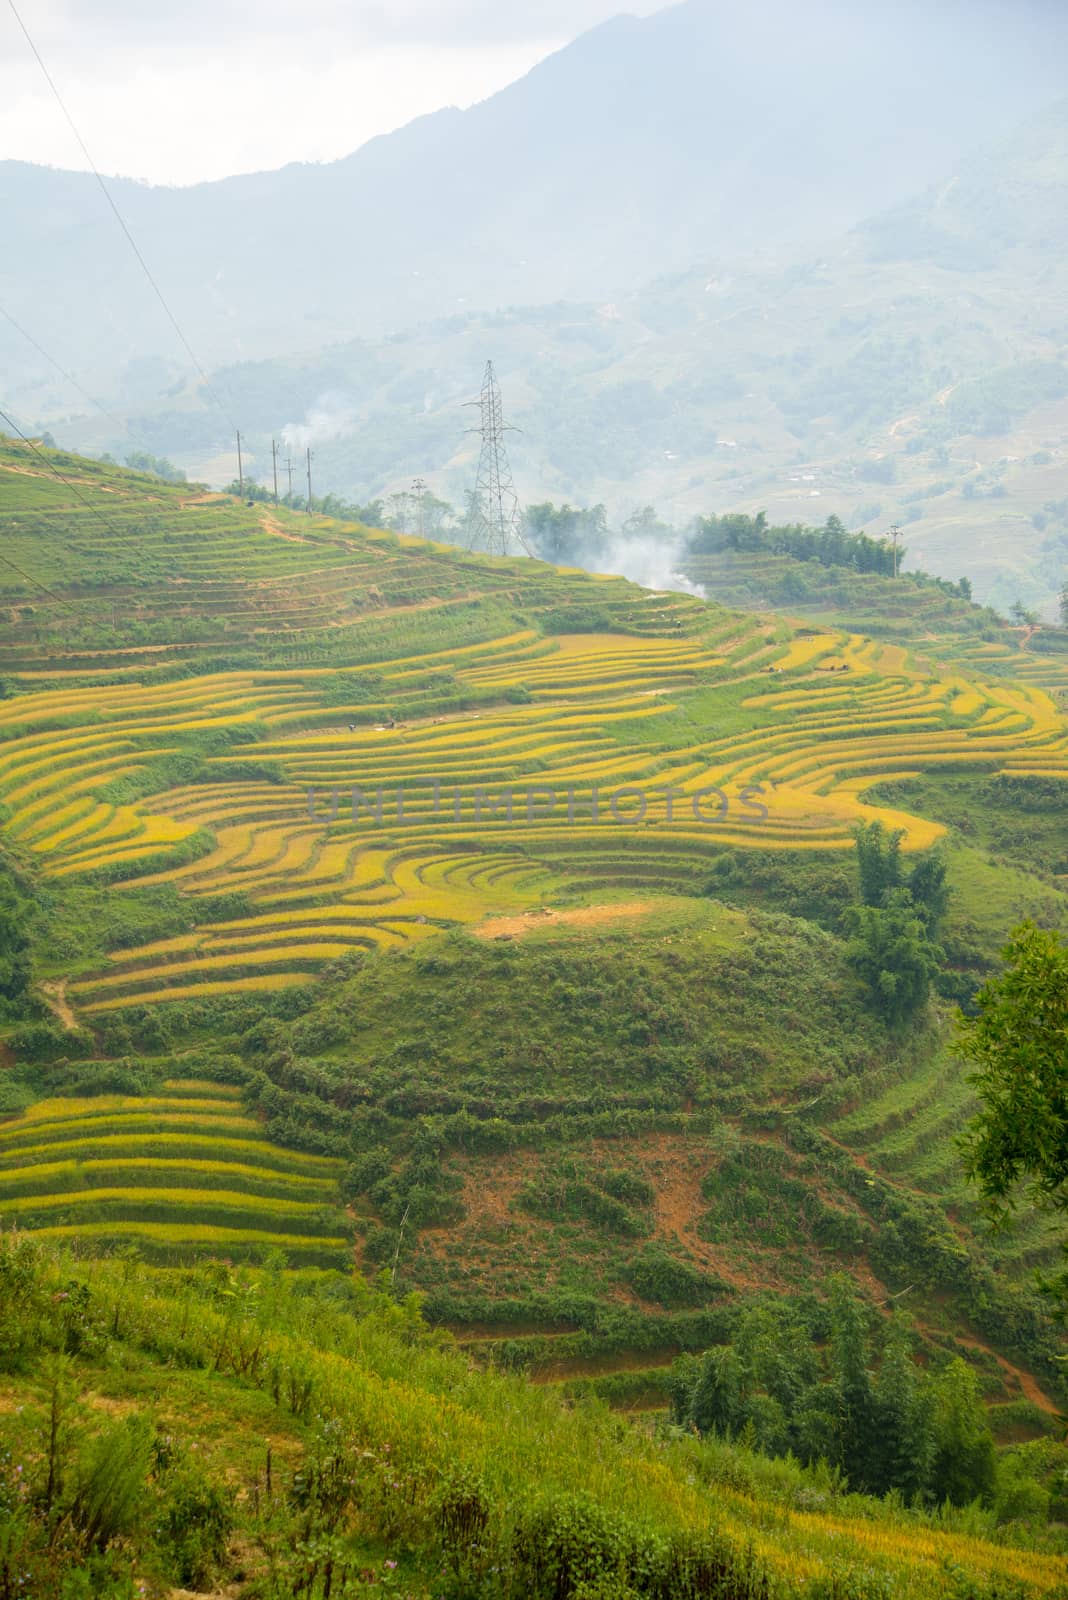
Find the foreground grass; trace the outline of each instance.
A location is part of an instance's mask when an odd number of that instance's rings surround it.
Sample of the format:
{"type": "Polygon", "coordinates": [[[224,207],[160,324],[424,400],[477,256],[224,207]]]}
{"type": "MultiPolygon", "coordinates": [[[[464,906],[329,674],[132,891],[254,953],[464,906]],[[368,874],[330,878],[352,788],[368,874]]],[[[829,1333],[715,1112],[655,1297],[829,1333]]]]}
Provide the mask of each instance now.
{"type": "Polygon", "coordinates": [[[570,1405],[523,1379],[477,1370],[445,1339],[426,1330],[414,1299],[401,1304],[342,1274],[232,1271],[217,1264],[179,1274],[112,1260],[87,1263],[8,1234],[0,1248],[5,1297],[0,1387],[0,1593],[106,1597],[165,1592],[174,1579],[232,1583],[237,1597],[342,1596],[388,1586],[413,1596],[826,1596],[952,1596],[1063,1593],[1063,1562],[1055,1552],[993,1542],[980,1512],[924,1514],[846,1494],[828,1474],[762,1460],[740,1448],[636,1428],[588,1401],[570,1405]],[[93,1511],[107,1459],[110,1515],[93,1511]],[[33,1588],[2,1587],[16,1568],[32,1576],[33,1588]],[[79,1589],[70,1573],[81,1568],[93,1586],[79,1589]],[[142,1459],[129,1442],[144,1438],[142,1459]]]}

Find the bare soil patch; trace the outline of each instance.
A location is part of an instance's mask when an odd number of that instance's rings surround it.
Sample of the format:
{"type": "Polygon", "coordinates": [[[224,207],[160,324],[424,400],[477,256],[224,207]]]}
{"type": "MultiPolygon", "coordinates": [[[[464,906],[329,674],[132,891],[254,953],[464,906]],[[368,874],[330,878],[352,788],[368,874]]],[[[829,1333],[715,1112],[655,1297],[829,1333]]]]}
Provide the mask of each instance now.
{"type": "Polygon", "coordinates": [[[66,980],[43,980],[39,985],[40,992],[46,1003],[67,1031],[75,1031],[78,1027],[77,1019],[66,997],[66,980]]]}
{"type": "Polygon", "coordinates": [[[473,929],[476,936],[486,939],[501,937],[521,937],[525,934],[549,926],[563,925],[588,927],[637,918],[648,914],[656,908],[653,901],[630,901],[558,911],[548,907],[532,909],[520,914],[490,918],[473,929]]]}

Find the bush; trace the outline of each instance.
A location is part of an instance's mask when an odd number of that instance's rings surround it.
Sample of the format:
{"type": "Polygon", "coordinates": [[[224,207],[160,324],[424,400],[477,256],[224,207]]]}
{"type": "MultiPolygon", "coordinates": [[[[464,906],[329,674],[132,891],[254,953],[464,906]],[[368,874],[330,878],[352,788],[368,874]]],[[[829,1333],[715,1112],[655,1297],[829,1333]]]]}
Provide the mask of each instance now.
{"type": "Polygon", "coordinates": [[[165,1474],[162,1488],[157,1540],[171,1570],[172,1577],[183,1587],[206,1589],[214,1580],[225,1559],[227,1544],[233,1528],[232,1498],[226,1491],[211,1480],[199,1465],[187,1459],[182,1459],[165,1474]]]}
{"type": "Polygon", "coordinates": [[[10,1046],[17,1059],[33,1063],[52,1062],[67,1058],[92,1054],[95,1042],[92,1034],[83,1029],[68,1031],[57,1025],[48,1023],[26,1023],[14,1030],[9,1039],[10,1046]]]}
{"type": "Polygon", "coordinates": [[[631,1261],[624,1270],[625,1279],[642,1299],[669,1308],[698,1306],[726,1291],[728,1286],[719,1279],[699,1271],[690,1265],[659,1250],[647,1252],[631,1261]]]}

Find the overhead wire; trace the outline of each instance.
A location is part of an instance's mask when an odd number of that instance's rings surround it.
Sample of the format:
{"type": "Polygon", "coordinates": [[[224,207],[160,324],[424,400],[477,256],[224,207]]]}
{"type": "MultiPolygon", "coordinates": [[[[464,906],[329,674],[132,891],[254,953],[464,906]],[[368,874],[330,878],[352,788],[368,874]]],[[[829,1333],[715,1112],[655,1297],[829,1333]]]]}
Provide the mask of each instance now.
{"type": "MultiPolygon", "coordinates": [[[[64,598],[56,593],[47,585],[27,572],[7,556],[0,552],[0,563],[14,571],[24,580],[47,595],[65,609],[75,614],[74,607],[64,598]]],[[[0,416],[24,438],[17,426],[1,409],[0,416]]]]}
{"type": "Polygon", "coordinates": [[[107,184],[97,166],[69,110],[13,0],[8,0],[8,5],[60,108],[107,202],[168,319],[212,401],[236,434],[237,426],[225,405],[220,399],[146,261],[107,184]]]}
{"type": "Polygon", "coordinates": [[[51,475],[64,485],[108,530],[114,538],[134,553],[139,554],[136,547],[128,538],[103,512],[94,502],[81,493],[80,489],[53,464],[30,436],[25,433],[8,413],[0,407],[0,417],[28,447],[51,475]]]}
{"type": "Polygon", "coordinates": [[[120,429],[123,434],[129,433],[128,424],[124,423],[84,388],[82,384],[55,359],[15,318],[4,306],[0,303],[0,315],[74,388],[93,406],[120,429]]]}
{"type": "Polygon", "coordinates": [[[8,557],[0,553],[0,563],[9,568],[34,587],[48,596],[73,615],[76,615],[75,609],[67,600],[57,594],[45,584],[25,571],[8,557]]]}

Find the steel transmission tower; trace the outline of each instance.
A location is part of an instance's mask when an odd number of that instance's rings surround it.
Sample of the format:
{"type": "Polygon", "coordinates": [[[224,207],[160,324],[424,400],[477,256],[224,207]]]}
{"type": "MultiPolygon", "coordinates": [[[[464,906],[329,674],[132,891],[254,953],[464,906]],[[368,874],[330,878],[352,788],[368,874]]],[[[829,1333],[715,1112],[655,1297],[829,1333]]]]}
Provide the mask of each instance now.
{"type": "Polygon", "coordinates": [[[465,543],[468,549],[503,556],[515,554],[519,550],[532,554],[521,532],[517,499],[503,435],[514,430],[504,423],[501,393],[495,375],[492,361],[487,361],[480,399],[469,403],[480,407],[480,426],[469,431],[480,433],[481,448],[476,486],[469,507],[465,543]]]}

